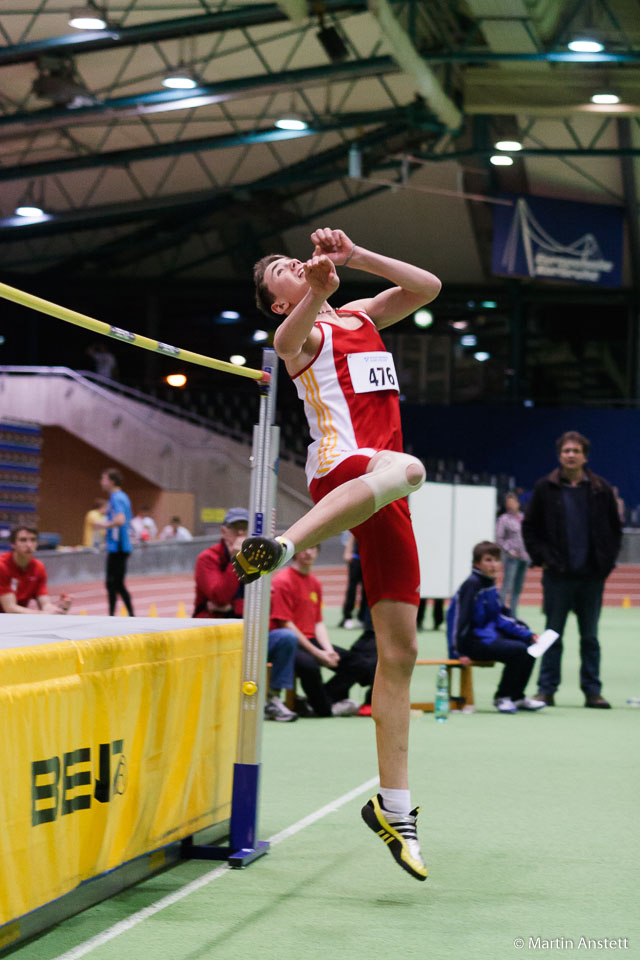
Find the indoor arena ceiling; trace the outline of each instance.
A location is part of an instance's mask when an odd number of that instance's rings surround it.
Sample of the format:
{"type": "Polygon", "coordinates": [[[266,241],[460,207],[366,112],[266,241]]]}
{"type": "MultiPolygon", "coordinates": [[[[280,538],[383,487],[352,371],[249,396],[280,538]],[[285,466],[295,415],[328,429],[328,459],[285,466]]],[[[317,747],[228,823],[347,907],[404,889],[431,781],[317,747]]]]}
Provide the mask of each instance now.
{"type": "Polygon", "coordinates": [[[638,256],[636,187],[640,146],[640,3],[636,0],[369,0],[259,3],[242,0],[96,0],[94,11],[104,14],[106,30],[76,30],[69,25],[70,9],[83,6],[82,0],[5,0],[0,18],[0,272],[78,276],[246,278],[250,263],[269,249],[304,252],[313,225],[341,226],[361,242],[426,264],[449,281],[479,282],[490,277],[491,197],[505,190],[624,206],[629,214],[625,283],[630,283],[638,256]],[[511,167],[491,165],[494,142],[507,139],[523,143],[511,167]],[[601,53],[570,53],[567,42],[578,36],[595,38],[605,46],[601,53]],[[196,81],[194,89],[167,89],[161,81],[178,73],[196,81]],[[278,129],[275,121],[292,116],[309,124],[303,132],[278,129]],[[14,216],[17,206],[36,204],[46,216],[34,219],[14,216]],[[600,91],[618,94],[616,105],[595,105],[589,98],[600,91]]]}

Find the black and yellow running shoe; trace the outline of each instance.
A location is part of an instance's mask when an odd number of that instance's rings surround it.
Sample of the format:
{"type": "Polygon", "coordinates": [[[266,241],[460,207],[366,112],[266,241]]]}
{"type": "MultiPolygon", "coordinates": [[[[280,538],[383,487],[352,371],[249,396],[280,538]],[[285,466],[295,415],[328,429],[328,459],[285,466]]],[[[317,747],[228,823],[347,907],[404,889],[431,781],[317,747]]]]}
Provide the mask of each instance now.
{"type": "Polygon", "coordinates": [[[398,814],[385,810],[382,805],[382,797],[378,794],[369,800],[362,809],[361,814],[364,821],[386,844],[397,863],[414,878],[421,881],[426,880],[428,873],[422,858],[417,836],[417,817],[420,809],[418,806],[408,814],[398,814]]]}
{"type": "Polygon", "coordinates": [[[286,545],[279,538],[273,539],[256,536],[244,539],[241,549],[231,560],[233,567],[241,582],[249,583],[255,580],[260,576],[273,572],[282,562],[286,553],[286,545]]]}

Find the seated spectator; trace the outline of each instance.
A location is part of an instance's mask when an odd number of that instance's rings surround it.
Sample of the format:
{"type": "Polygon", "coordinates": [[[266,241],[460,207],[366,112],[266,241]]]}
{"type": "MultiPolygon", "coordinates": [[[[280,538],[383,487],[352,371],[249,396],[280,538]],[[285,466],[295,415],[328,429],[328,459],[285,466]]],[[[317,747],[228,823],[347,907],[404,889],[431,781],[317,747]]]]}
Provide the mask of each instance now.
{"type": "Polygon", "coordinates": [[[106,521],[107,507],[107,501],[103,498],[98,498],[94,500],[93,507],[85,514],[83,534],[83,545],[90,548],[99,549],[104,545],[105,535],[105,529],[95,525],[106,521]]]}
{"type": "MultiPolygon", "coordinates": [[[[243,508],[232,508],[227,511],[221,529],[221,540],[200,553],[195,564],[195,605],[192,617],[222,618],[243,617],[244,588],[233,568],[230,559],[239,549],[248,532],[248,511],[243,508]]],[[[268,641],[268,656],[272,665],[269,689],[265,700],[264,719],[282,722],[297,721],[297,714],[287,708],[280,698],[282,689],[294,689],[294,660],[297,647],[297,637],[289,630],[270,630],[268,641]]]]}
{"type": "Polygon", "coordinates": [[[38,532],[35,527],[17,524],[11,530],[9,539],[13,549],[0,556],[0,612],[20,614],[66,614],[71,604],[70,597],[61,597],[56,604],[51,601],[47,592],[47,576],[44,564],[34,557],[37,548],[38,532]],[[32,600],[36,602],[38,610],[29,606],[32,600]]]}
{"type": "Polygon", "coordinates": [[[347,716],[357,712],[363,715],[370,715],[372,691],[377,663],[377,650],[375,633],[369,615],[365,629],[348,651],[344,651],[334,675],[323,685],[332,705],[332,715],[347,716]],[[355,683],[368,688],[362,708],[349,696],[350,689],[355,683]]]}
{"type": "Polygon", "coordinates": [[[156,538],[158,531],[157,526],[150,514],[151,507],[146,506],[141,508],[131,520],[130,525],[131,538],[133,543],[142,543],[147,542],[156,538]]]}
{"type": "Polygon", "coordinates": [[[180,517],[176,516],[171,518],[170,523],[163,528],[159,535],[159,540],[166,540],[189,541],[193,539],[192,535],[188,529],[181,525],[180,517]]]}
{"type": "Polygon", "coordinates": [[[524,693],[536,660],[527,653],[527,647],[538,638],[526,624],[507,615],[507,609],[501,606],[495,581],[500,565],[500,547],[493,542],[482,541],[473,548],[473,568],[470,576],[463,583],[452,600],[447,613],[447,634],[450,657],[467,665],[473,660],[497,660],[505,665],[494,699],[495,708],[502,713],[514,713],[518,710],[539,710],[546,705],[543,701],[526,697],[524,693]]]}
{"type": "Polygon", "coordinates": [[[345,715],[345,710],[356,714],[358,707],[354,701],[349,701],[348,709],[332,701],[324,686],[320,666],[335,670],[346,651],[339,647],[332,646],[327,628],[322,619],[322,587],[319,581],[311,572],[319,551],[318,547],[314,546],[294,554],[294,566],[285,568],[273,577],[271,589],[271,630],[286,630],[296,636],[298,645],[295,660],[295,670],[312,711],[317,716],[345,715]]]}

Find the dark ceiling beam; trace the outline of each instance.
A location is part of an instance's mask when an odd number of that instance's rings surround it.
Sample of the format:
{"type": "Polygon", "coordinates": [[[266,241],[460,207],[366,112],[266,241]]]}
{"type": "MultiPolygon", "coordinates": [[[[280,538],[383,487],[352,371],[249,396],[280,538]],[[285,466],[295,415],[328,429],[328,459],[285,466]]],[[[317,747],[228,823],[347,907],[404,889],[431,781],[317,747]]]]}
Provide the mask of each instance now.
{"type": "Polygon", "coordinates": [[[472,51],[458,50],[454,51],[434,50],[420,51],[421,58],[429,64],[471,64],[484,65],[498,63],[516,62],[531,63],[545,62],[556,63],[586,63],[603,64],[626,63],[640,63],[640,51],[627,50],[621,52],[579,53],[569,51],[513,52],[472,51]]]}
{"type": "MultiPolygon", "coordinates": [[[[288,18],[278,4],[264,3],[252,3],[242,8],[197,16],[166,20],[128,27],[120,27],[114,24],[101,31],[88,31],[11,46],[0,49],[0,66],[33,61],[44,55],[68,56],[147,43],[154,43],[182,37],[248,28],[261,25],[287,22],[288,18]]],[[[323,6],[326,13],[356,13],[366,11],[367,5],[366,0],[324,0],[323,6]]]]}
{"type": "MultiPolygon", "coordinates": [[[[640,147],[580,148],[547,147],[543,148],[525,148],[511,155],[516,163],[519,158],[530,157],[557,157],[578,159],[611,157],[618,158],[628,156],[640,156],[640,147]]],[[[470,157],[485,158],[497,153],[495,148],[472,147],[467,149],[436,154],[422,155],[421,159],[437,162],[466,159],[470,157]]]]}
{"type": "Polygon", "coordinates": [[[269,74],[236,78],[215,84],[203,84],[186,92],[182,90],[165,90],[109,99],[78,107],[50,107],[39,110],[8,114],[0,117],[0,137],[5,140],[5,130],[13,137],[17,131],[29,133],[86,123],[101,124],[123,116],[144,116],[150,114],[247,98],[257,95],[272,95],[279,92],[312,87],[329,83],[346,82],[399,72],[399,68],[390,56],[380,56],[360,60],[328,64],[269,74]]]}
{"type": "MultiPolygon", "coordinates": [[[[192,233],[213,230],[216,222],[229,217],[231,211],[261,206],[268,202],[271,234],[290,225],[293,214],[291,200],[293,196],[342,178],[348,174],[348,155],[351,143],[345,143],[316,154],[281,171],[276,171],[240,188],[234,187],[215,193],[208,191],[198,195],[191,195],[183,205],[174,202],[174,209],[167,209],[155,220],[125,235],[66,259],[52,269],[78,270],[89,264],[103,266],[123,257],[140,258],[175,246],[192,233]],[[281,197],[278,193],[279,186],[286,188],[286,194],[281,197]]],[[[388,153],[387,144],[393,140],[392,154],[397,150],[396,139],[407,135],[401,124],[392,123],[364,134],[355,141],[364,153],[373,159],[385,157],[388,153]]],[[[34,224],[29,237],[33,238],[57,232],[51,224],[34,224]]],[[[0,243],[17,239],[8,237],[0,229],[0,243]]],[[[361,199],[361,192],[354,199],[361,199]]]]}
{"type": "Polygon", "coordinates": [[[329,121],[316,123],[304,131],[286,131],[271,127],[267,129],[227,134],[211,137],[195,138],[134,148],[73,157],[67,157],[10,167],[0,167],[0,182],[41,177],[47,175],[112,166],[123,166],[147,160],[269,142],[278,142],[312,136],[328,132],[384,123],[397,119],[406,125],[427,131],[442,132],[443,126],[430,115],[412,104],[403,109],[394,108],[338,115],[329,121]]]}

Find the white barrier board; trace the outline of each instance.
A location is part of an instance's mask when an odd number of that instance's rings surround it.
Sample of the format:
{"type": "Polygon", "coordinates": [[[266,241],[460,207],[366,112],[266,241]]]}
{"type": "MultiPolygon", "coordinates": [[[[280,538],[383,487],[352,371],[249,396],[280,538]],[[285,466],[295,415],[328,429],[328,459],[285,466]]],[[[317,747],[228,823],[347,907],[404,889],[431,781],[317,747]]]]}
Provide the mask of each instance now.
{"type": "Polygon", "coordinates": [[[438,598],[450,598],[471,571],[473,546],[479,541],[495,539],[497,492],[492,486],[427,483],[418,491],[410,495],[409,502],[418,550],[421,578],[421,597],[438,598]]]}

